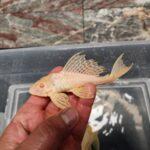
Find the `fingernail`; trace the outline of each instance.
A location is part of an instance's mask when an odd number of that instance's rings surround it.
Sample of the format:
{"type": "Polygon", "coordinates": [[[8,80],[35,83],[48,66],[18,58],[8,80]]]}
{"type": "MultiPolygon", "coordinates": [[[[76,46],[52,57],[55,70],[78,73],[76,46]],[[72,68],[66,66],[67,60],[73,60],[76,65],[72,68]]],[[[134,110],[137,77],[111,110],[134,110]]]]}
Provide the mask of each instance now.
{"type": "Polygon", "coordinates": [[[73,108],[68,108],[68,109],[62,112],[61,116],[64,122],[71,128],[73,128],[76,124],[78,122],[79,116],[77,110],[73,108]]]}

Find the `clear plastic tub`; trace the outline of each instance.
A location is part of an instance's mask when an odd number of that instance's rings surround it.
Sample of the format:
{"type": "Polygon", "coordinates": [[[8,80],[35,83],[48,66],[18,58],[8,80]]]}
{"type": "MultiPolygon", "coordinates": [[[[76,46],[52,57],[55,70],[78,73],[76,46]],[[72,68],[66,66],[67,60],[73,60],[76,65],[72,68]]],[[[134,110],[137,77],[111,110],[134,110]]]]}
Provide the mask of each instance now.
{"type": "MultiPolygon", "coordinates": [[[[108,149],[112,148],[114,144],[120,142],[120,138],[113,139],[113,145],[112,142],[109,146],[104,139],[109,139],[118,133],[122,137],[127,137],[127,141],[124,143],[114,146],[114,148],[118,148],[120,149],[124,148],[129,149],[129,148],[136,149],[148,150],[149,146],[148,143],[147,134],[149,130],[146,123],[150,121],[149,102],[148,104],[149,97],[150,79],[130,79],[128,80],[118,80],[115,84],[106,86],[101,86],[103,87],[98,86],[97,95],[93,106],[91,115],[89,121],[89,123],[94,131],[98,131],[99,133],[101,145],[104,149],[108,149]],[[140,147],[136,144],[140,142],[140,147]]],[[[8,94],[7,105],[5,112],[6,122],[8,124],[16,113],[18,109],[22,106],[29,96],[28,91],[30,84],[19,84],[10,86],[8,94]]]]}
{"type": "Polygon", "coordinates": [[[125,59],[127,64],[133,61],[134,65],[132,70],[121,79],[112,85],[99,86],[97,94],[89,121],[89,123],[92,127],[93,131],[98,131],[100,142],[100,146],[102,150],[107,150],[111,149],[116,150],[122,150],[126,149],[131,150],[150,150],[150,104],[149,106],[150,98],[150,58],[149,60],[150,52],[150,44],[144,42],[139,43],[109,44],[90,44],[67,46],[59,46],[48,48],[49,47],[28,48],[0,51],[0,81],[1,85],[0,90],[0,95],[1,101],[0,110],[5,112],[5,127],[10,122],[12,118],[27,99],[29,97],[28,90],[30,85],[54,67],[60,65],[64,65],[68,58],[78,51],[84,51],[87,55],[88,58],[92,58],[98,61],[102,65],[103,65],[110,70],[115,60],[121,53],[125,53],[125,59]]]}
{"type": "Polygon", "coordinates": [[[0,136],[2,133],[5,125],[4,114],[5,113],[0,113],[0,136]]]}

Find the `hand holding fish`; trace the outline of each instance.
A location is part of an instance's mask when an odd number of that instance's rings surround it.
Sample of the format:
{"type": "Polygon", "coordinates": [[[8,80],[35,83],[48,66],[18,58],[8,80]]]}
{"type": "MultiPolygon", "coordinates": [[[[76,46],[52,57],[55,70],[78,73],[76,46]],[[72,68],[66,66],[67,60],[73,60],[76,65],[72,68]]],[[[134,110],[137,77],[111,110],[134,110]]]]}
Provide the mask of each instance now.
{"type": "MultiPolygon", "coordinates": [[[[94,98],[90,99],[82,99],[78,97],[73,94],[69,93],[67,95],[69,99],[70,105],[75,108],[68,108],[62,111],[51,102],[48,98],[33,96],[32,95],[19,111],[4,132],[0,140],[0,148],[4,150],[43,150],[48,150],[52,149],[54,150],[58,149],[65,150],[77,150],[81,149],[81,144],[82,140],[86,127],[90,113],[94,98]]],[[[85,86],[91,94],[92,97],[95,97],[96,90],[94,85],[90,84],[86,84],[85,86]]],[[[49,74],[58,73],[62,70],[62,67],[57,67],[49,74]]]]}
{"type": "MultiPolygon", "coordinates": [[[[5,131],[0,139],[0,145],[1,149],[6,150],[47,150],[51,149],[56,150],[56,149],[67,150],[80,150],[82,140],[87,124],[91,110],[92,105],[95,97],[96,89],[96,85],[110,83],[114,81],[129,71],[132,66],[133,65],[127,66],[124,64],[122,59],[123,55],[119,56],[112,68],[111,73],[104,76],[101,76],[105,69],[103,66],[99,66],[94,60],[87,60],[84,55],[81,55],[81,53],[78,53],[72,56],[64,67],[65,68],[57,68],[48,75],[42,78],[34,84],[32,86],[30,89],[30,93],[36,96],[31,96],[24,106],[21,108],[5,131]]],[[[85,135],[93,140],[91,134],[89,135],[90,129],[86,128],[88,129],[85,135]]],[[[83,145],[87,149],[88,139],[85,139],[85,143],[83,145]]],[[[94,134],[93,138],[95,138],[94,134]]]]}

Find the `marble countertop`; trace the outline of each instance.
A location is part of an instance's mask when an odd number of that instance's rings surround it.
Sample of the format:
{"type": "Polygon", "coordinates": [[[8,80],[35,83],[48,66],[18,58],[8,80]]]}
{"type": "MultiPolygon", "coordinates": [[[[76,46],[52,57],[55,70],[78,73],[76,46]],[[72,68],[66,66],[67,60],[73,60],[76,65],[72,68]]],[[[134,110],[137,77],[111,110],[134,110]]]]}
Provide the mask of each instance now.
{"type": "Polygon", "coordinates": [[[85,43],[93,42],[122,41],[147,40],[150,40],[150,0],[111,0],[107,1],[101,0],[59,0],[55,1],[49,0],[0,0],[0,48],[24,47],[39,46],[45,46],[62,44],[85,43]]]}

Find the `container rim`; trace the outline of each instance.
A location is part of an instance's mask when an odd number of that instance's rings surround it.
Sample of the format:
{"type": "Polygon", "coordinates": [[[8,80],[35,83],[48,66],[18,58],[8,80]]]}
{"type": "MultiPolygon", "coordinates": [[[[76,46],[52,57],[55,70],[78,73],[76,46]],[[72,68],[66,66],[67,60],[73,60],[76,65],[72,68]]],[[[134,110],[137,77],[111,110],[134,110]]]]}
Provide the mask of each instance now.
{"type": "Polygon", "coordinates": [[[107,47],[122,46],[126,46],[143,45],[148,45],[150,44],[150,40],[146,40],[148,41],[126,41],[110,42],[99,43],[95,42],[90,43],[74,44],[68,44],[62,45],[46,46],[30,47],[23,48],[19,47],[21,48],[16,48],[2,49],[0,50],[0,54],[5,53],[17,52],[21,51],[19,52],[30,51],[40,51],[42,48],[42,51],[49,50],[49,51],[53,51],[58,50],[56,51],[66,50],[75,49],[90,48],[107,47]]]}

